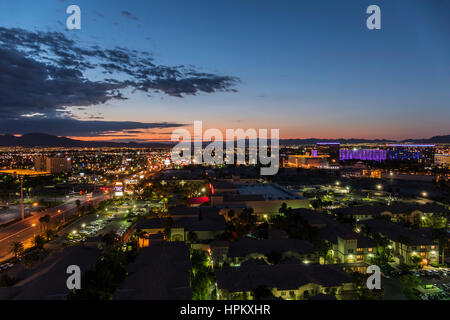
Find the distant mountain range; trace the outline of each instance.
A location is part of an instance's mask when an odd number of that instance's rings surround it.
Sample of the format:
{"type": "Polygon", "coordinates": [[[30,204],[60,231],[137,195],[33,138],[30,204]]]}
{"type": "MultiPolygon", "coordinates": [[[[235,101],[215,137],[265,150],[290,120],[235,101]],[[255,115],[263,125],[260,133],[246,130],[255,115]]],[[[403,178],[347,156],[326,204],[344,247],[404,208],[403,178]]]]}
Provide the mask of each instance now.
{"type": "MultiPolygon", "coordinates": [[[[165,142],[145,142],[147,143],[127,142],[87,141],[77,140],[64,137],[59,137],[41,133],[32,133],[19,136],[5,134],[0,136],[0,147],[87,147],[113,147],[144,148],[169,147],[174,145],[174,142],[169,141],[165,142]]],[[[304,139],[280,139],[280,145],[310,145],[319,142],[339,142],[342,144],[351,144],[378,143],[382,144],[389,143],[398,143],[443,144],[450,144],[450,135],[437,136],[427,139],[408,139],[401,141],[378,139],[371,140],[367,139],[318,139],[314,138],[304,139]]]]}
{"type": "Polygon", "coordinates": [[[167,147],[174,144],[171,142],[164,143],[154,142],[142,143],[130,142],[126,143],[102,141],[85,141],[72,139],[64,137],[60,137],[41,133],[29,133],[18,137],[13,135],[0,135],[0,147],[12,147],[16,146],[21,147],[124,147],[133,148],[167,147]]]}

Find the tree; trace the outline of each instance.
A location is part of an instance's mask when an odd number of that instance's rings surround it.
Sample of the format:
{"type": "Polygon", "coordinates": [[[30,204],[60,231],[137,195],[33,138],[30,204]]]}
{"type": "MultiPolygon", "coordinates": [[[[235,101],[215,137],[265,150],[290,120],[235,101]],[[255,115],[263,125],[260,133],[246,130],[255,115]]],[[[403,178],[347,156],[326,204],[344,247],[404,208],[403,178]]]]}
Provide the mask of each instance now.
{"type": "Polygon", "coordinates": [[[114,245],[116,241],[116,236],[114,232],[112,231],[110,231],[103,236],[101,241],[105,244],[105,246],[109,248],[113,246],[115,246],[114,245]]]}
{"type": "Polygon", "coordinates": [[[403,275],[400,280],[404,287],[405,292],[412,298],[416,298],[417,299],[415,296],[415,291],[422,283],[419,277],[418,277],[414,275],[403,275]]]}
{"type": "Polygon", "coordinates": [[[73,291],[68,298],[71,300],[110,300],[117,289],[124,284],[127,274],[127,265],[129,262],[127,253],[125,253],[119,250],[109,250],[103,253],[103,254],[92,269],[88,270],[83,274],[81,284],[81,289],[73,291]]]}
{"type": "Polygon", "coordinates": [[[286,206],[288,205],[287,204],[283,202],[281,206],[278,211],[280,214],[285,215],[291,210],[291,208],[286,206]]]}
{"type": "Polygon", "coordinates": [[[188,241],[191,243],[195,243],[198,239],[198,237],[196,233],[192,231],[191,230],[188,234],[188,241]]]}
{"type": "Polygon", "coordinates": [[[191,278],[192,296],[193,300],[205,300],[211,298],[215,298],[209,293],[213,292],[210,290],[212,284],[215,280],[215,275],[209,261],[209,256],[205,251],[199,250],[193,250],[191,254],[191,259],[192,269],[191,278]]]}
{"type": "Polygon", "coordinates": [[[46,214],[46,215],[39,218],[39,221],[43,227],[43,231],[47,231],[48,230],[48,226],[51,218],[50,215],[46,214]]]}
{"type": "Polygon", "coordinates": [[[260,285],[261,286],[257,286],[252,292],[254,300],[262,300],[270,298],[274,297],[273,296],[272,290],[268,286],[260,285]]]}
{"type": "Polygon", "coordinates": [[[42,249],[45,243],[45,239],[40,235],[36,235],[33,239],[33,246],[38,249],[42,249]]]}
{"type": "Polygon", "coordinates": [[[333,257],[329,255],[332,245],[328,242],[322,239],[317,239],[319,240],[315,241],[315,247],[316,245],[318,251],[319,257],[322,257],[324,261],[324,263],[333,263],[333,257]]]}
{"type": "Polygon", "coordinates": [[[47,229],[45,233],[45,234],[47,241],[49,241],[55,237],[56,233],[56,231],[51,229],[47,229]]]}
{"type": "Polygon", "coordinates": [[[411,257],[411,261],[413,265],[416,265],[414,266],[418,268],[419,266],[420,268],[420,263],[422,260],[422,258],[420,256],[414,255],[412,256],[411,257]]]}
{"type": "Polygon", "coordinates": [[[282,254],[280,252],[276,251],[270,251],[266,256],[269,263],[274,264],[279,264],[281,262],[282,258],[282,254]]]}
{"type": "Polygon", "coordinates": [[[24,251],[24,247],[22,243],[20,242],[14,242],[11,246],[10,252],[14,254],[15,258],[21,258],[23,255],[24,251]]]}

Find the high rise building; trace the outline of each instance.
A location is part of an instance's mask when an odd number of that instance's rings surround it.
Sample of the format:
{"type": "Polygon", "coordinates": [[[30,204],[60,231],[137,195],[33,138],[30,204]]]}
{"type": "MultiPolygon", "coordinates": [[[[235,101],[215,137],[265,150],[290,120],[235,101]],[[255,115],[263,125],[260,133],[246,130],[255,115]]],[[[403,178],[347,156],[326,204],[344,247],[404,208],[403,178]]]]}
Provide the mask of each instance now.
{"type": "Polygon", "coordinates": [[[71,170],[71,159],[69,158],[55,157],[47,157],[46,160],[46,168],[48,172],[53,173],[61,173],[66,172],[71,170]]]}
{"type": "Polygon", "coordinates": [[[34,158],[34,167],[35,171],[42,171],[42,172],[46,171],[46,162],[44,157],[41,156],[39,157],[34,158]]]}
{"type": "Polygon", "coordinates": [[[340,143],[338,142],[317,142],[315,148],[314,152],[313,150],[313,155],[318,156],[329,156],[330,162],[331,164],[336,163],[339,161],[339,157],[340,143]]]}
{"type": "Polygon", "coordinates": [[[52,174],[57,173],[61,173],[65,172],[70,171],[72,166],[71,163],[71,159],[69,158],[57,157],[38,157],[34,158],[34,167],[36,171],[44,171],[52,173],[52,174]]]}

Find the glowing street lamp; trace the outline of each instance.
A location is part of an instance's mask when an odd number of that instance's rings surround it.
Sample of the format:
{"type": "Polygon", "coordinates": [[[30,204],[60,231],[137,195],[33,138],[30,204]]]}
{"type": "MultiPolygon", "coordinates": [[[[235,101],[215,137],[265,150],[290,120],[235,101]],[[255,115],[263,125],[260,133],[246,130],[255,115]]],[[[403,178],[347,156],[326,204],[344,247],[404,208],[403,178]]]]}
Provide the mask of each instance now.
{"type": "Polygon", "coordinates": [[[380,184],[379,184],[375,187],[379,190],[383,189],[382,188],[382,185],[380,184]]]}
{"type": "Polygon", "coordinates": [[[425,197],[429,196],[428,195],[428,193],[426,192],[422,192],[422,196],[425,197]]]}

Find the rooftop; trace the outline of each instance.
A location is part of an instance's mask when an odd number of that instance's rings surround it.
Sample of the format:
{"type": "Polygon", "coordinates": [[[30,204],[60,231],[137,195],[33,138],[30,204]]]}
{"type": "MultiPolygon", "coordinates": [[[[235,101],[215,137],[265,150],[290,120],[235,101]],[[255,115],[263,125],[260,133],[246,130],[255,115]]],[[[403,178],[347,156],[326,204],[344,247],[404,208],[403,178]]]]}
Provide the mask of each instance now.
{"type": "Polygon", "coordinates": [[[351,278],[342,270],[336,267],[329,265],[312,264],[308,265],[290,264],[262,265],[264,264],[252,264],[248,266],[234,267],[225,267],[216,273],[217,282],[219,288],[234,292],[251,291],[257,287],[262,285],[283,290],[287,290],[296,289],[302,286],[310,283],[314,283],[328,287],[337,286],[352,282],[351,278]]]}
{"type": "Polygon", "coordinates": [[[179,242],[161,242],[142,249],[135,262],[130,265],[128,269],[129,274],[122,288],[116,291],[113,299],[120,300],[163,300],[167,299],[176,300],[188,300],[192,299],[192,292],[190,286],[190,280],[191,264],[190,260],[189,247],[183,243],[179,242]]]}
{"type": "Polygon", "coordinates": [[[394,241],[399,242],[410,241],[410,245],[429,245],[434,244],[431,235],[430,228],[424,228],[410,229],[405,227],[398,223],[389,222],[384,220],[378,219],[371,219],[362,221],[360,223],[368,227],[369,231],[382,234],[394,241]]]}
{"type": "Polygon", "coordinates": [[[260,240],[248,238],[242,238],[230,243],[229,251],[227,256],[234,257],[244,257],[248,255],[253,253],[268,254],[272,252],[277,252],[282,253],[290,251],[305,254],[310,254],[315,252],[314,246],[310,242],[302,240],[294,239],[280,239],[260,240]]]}
{"type": "Polygon", "coordinates": [[[292,191],[286,189],[277,184],[273,183],[259,183],[257,184],[252,184],[239,186],[238,190],[239,194],[244,195],[262,195],[265,200],[287,200],[300,199],[304,199],[303,197],[296,193],[292,191]]]}

